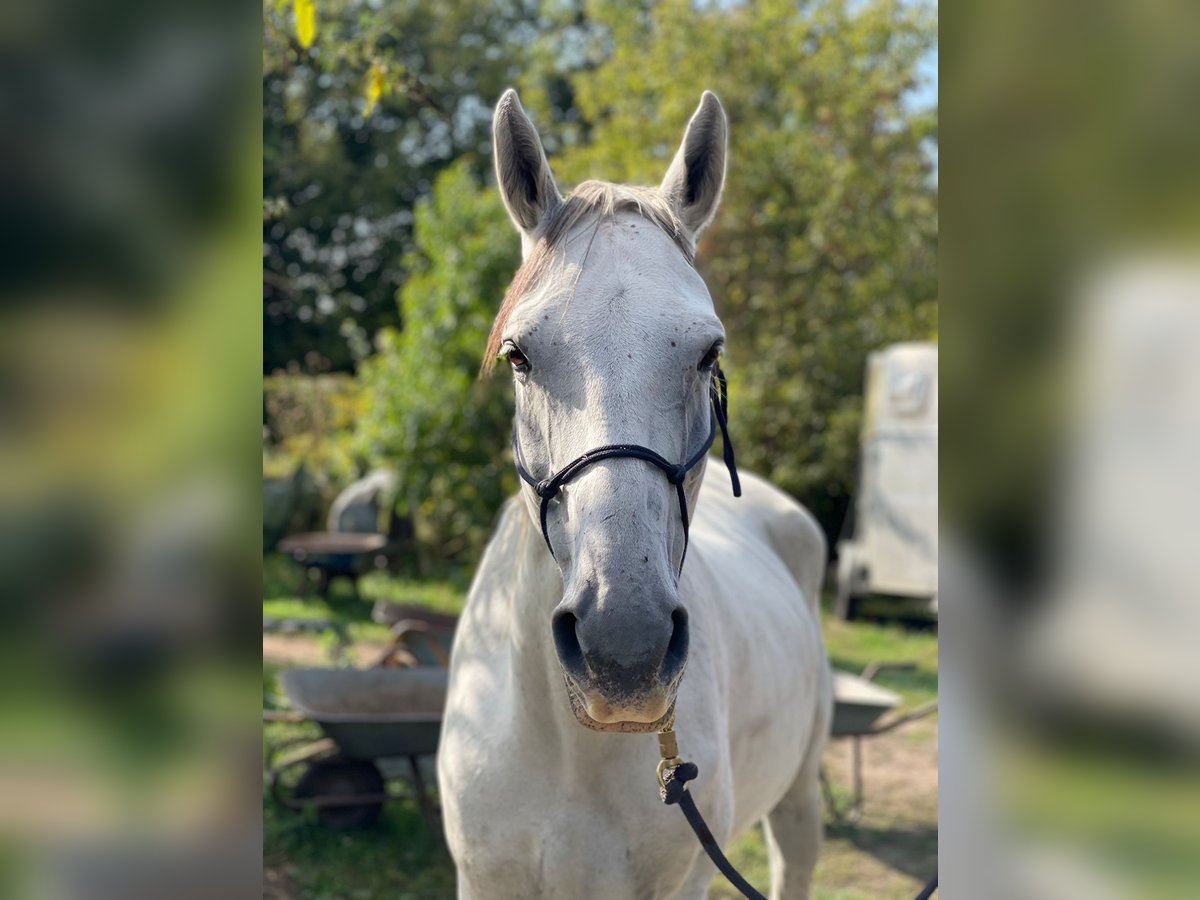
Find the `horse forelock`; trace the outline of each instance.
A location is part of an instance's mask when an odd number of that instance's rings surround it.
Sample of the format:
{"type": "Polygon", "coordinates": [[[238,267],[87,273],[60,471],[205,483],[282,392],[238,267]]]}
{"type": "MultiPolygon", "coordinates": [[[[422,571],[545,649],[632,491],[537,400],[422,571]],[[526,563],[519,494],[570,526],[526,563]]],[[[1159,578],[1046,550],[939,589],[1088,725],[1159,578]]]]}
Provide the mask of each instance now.
{"type": "Polygon", "coordinates": [[[620,212],[632,211],[653,224],[669,237],[682,253],[689,265],[694,265],[694,248],[689,236],[666,198],[655,188],[620,185],[596,181],[588,181],[580,184],[566,200],[551,211],[532,250],[515,275],[506,293],[490,332],[480,373],[486,376],[494,369],[501,346],[502,336],[509,320],[522,299],[550,272],[569,234],[588,219],[595,219],[597,226],[620,212]]]}

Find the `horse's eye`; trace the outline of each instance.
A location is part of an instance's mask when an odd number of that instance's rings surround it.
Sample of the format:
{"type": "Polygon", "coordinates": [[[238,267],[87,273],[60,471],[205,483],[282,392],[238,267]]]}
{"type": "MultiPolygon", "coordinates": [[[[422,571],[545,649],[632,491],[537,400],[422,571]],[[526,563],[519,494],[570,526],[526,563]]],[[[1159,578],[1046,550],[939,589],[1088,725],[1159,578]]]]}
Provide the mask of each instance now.
{"type": "Polygon", "coordinates": [[[717,340],[709,349],[702,358],[697,367],[699,371],[707,371],[712,369],[716,362],[723,348],[723,343],[717,340]]]}
{"type": "Polygon", "coordinates": [[[510,364],[514,372],[521,373],[527,372],[530,368],[528,360],[525,356],[515,344],[510,342],[505,345],[503,355],[510,364]]]}

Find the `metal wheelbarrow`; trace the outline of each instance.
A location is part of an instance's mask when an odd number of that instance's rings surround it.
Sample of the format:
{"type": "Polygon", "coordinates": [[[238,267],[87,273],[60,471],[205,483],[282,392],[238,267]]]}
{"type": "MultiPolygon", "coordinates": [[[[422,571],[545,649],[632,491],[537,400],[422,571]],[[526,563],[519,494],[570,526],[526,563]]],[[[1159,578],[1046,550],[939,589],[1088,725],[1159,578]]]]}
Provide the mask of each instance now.
{"type": "Polygon", "coordinates": [[[447,686],[448,671],[437,667],[411,668],[331,669],[292,669],[281,674],[282,686],[295,712],[264,712],[265,721],[314,721],[326,737],[313,743],[310,738],[299,738],[276,745],[268,755],[268,776],[271,793],[281,804],[297,810],[314,805],[320,823],[333,828],[366,827],[377,822],[387,795],[384,771],[397,761],[406,762],[420,810],[431,828],[438,828],[436,811],[421,772],[419,758],[436,753],[447,686]],[[281,773],[302,764],[307,766],[289,795],[281,783],[281,773]],[[305,746],[284,755],[283,748],[303,742],[305,746]]]}
{"type": "Polygon", "coordinates": [[[848,806],[839,806],[834,797],[828,777],[822,766],[820,777],[827,807],[836,823],[857,822],[861,817],[865,800],[862,767],[862,739],[883,734],[936,712],[939,704],[934,700],[885,719],[885,715],[900,706],[900,696],[873,683],[875,676],[883,670],[909,670],[917,668],[913,662],[874,663],[868,665],[860,676],[834,671],[834,690],[835,700],[831,737],[848,737],[852,739],[852,798],[848,806]]]}

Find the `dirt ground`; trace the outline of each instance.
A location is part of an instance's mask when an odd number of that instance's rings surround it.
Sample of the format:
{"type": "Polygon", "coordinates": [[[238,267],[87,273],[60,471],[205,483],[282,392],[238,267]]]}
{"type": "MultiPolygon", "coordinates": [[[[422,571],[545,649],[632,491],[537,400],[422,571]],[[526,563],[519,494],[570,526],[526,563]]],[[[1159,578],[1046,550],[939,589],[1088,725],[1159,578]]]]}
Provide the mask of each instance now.
{"type": "MultiPolygon", "coordinates": [[[[855,824],[829,825],[816,881],[824,895],[851,898],[911,898],[937,870],[937,720],[923,720],[862,742],[862,764],[865,801],[861,819],[855,824]]],[[[825,754],[825,772],[836,786],[837,800],[848,804],[851,781],[852,739],[838,739],[831,742],[825,754]]]]}
{"type": "MultiPolygon", "coordinates": [[[[263,664],[283,667],[316,667],[329,666],[331,662],[328,649],[321,642],[314,640],[312,635],[263,633],[263,664]]],[[[386,646],[381,642],[354,642],[347,649],[348,659],[356,667],[372,666],[386,646]]]]}

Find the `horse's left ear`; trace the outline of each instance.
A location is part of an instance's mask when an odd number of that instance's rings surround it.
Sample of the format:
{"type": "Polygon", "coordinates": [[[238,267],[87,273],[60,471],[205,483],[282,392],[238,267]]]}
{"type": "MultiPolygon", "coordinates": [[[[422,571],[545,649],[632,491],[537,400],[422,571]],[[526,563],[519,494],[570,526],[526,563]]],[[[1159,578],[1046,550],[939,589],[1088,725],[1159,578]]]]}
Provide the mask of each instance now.
{"type": "Polygon", "coordinates": [[[718,206],[724,182],[727,144],[727,119],[721,103],[711,91],[705,91],[698,107],[688,125],[683,141],[666,174],[660,188],[693,240],[711,221],[718,206]]]}
{"type": "Polygon", "coordinates": [[[548,165],[541,140],[533,124],[521,105],[515,90],[509,88],[501,97],[494,114],[493,133],[495,165],[500,192],[511,218],[521,232],[527,245],[547,216],[563,202],[548,165]]]}

